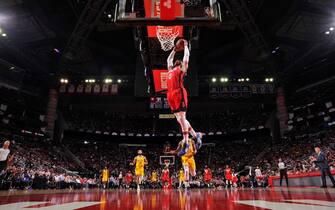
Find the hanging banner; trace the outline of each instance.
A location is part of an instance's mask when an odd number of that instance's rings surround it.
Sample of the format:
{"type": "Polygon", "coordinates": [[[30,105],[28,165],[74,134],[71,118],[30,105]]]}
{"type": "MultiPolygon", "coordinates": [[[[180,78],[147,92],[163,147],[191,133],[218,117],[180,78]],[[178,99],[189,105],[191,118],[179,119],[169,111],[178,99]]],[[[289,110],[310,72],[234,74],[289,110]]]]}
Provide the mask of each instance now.
{"type": "Polygon", "coordinates": [[[91,84],[87,84],[85,87],[85,93],[91,93],[92,91],[92,85],[91,84]]]}
{"type": "Polygon", "coordinates": [[[100,94],[100,90],[101,88],[99,84],[95,84],[93,89],[93,93],[96,94],[100,94]]]}
{"type": "Polygon", "coordinates": [[[77,86],[77,93],[83,93],[84,87],[85,86],[81,84],[77,86]]]}

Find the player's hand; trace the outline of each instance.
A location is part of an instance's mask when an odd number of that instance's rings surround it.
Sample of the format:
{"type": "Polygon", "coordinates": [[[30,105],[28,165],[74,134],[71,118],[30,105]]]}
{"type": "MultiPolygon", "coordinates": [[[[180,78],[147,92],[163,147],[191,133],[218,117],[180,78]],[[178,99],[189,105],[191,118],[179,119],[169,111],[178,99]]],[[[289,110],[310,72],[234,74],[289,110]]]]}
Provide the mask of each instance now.
{"type": "Polygon", "coordinates": [[[128,165],[132,166],[135,164],[131,163],[128,165]]]}

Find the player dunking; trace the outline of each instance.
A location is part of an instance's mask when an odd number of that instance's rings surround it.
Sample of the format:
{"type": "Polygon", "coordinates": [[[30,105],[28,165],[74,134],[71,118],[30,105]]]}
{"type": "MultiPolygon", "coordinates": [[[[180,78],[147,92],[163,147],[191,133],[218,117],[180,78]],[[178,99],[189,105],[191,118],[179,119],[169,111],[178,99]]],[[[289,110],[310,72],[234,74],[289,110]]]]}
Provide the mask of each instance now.
{"type": "Polygon", "coordinates": [[[144,166],[148,164],[148,162],[145,156],[142,155],[142,150],[138,150],[138,155],[136,156],[131,164],[131,165],[135,165],[135,173],[137,185],[137,190],[140,190],[140,186],[142,183],[142,182],[144,175],[144,166]]]}
{"type": "Polygon", "coordinates": [[[181,156],[184,155],[187,151],[190,145],[187,144],[187,140],[189,139],[189,132],[197,141],[196,148],[199,149],[202,144],[202,133],[196,133],[186,118],[186,112],[188,105],[188,101],[187,92],[184,86],[183,81],[188,69],[189,58],[190,54],[188,46],[187,41],[183,39],[180,39],[170,54],[167,60],[168,71],[167,86],[167,99],[172,112],[175,116],[177,120],[181,127],[183,135],[182,147],[177,155],[181,156]],[[177,60],[174,63],[174,57],[176,52],[181,50],[184,49],[183,61],[177,60]]]}
{"type": "MultiPolygon", "coordinates": [[[[197,176],[196,175],[196,165],[195,161],[194,156],[197,152],[196,146],[194,141],[192,139],[188,139],[188,141],[186,142],[189,146],[189,148],[186,153],[181,156],[181,160],[184,171],[184,182],[185,188],[188,188],[189,187],[190,175],[193,177],[197,176]]],[[[180,141],[176,150],[171,150],[173,151],[166,152],[166,154],[179,154],[182,149],[184,142],[182,141],[184,140],[180,141]]]]}

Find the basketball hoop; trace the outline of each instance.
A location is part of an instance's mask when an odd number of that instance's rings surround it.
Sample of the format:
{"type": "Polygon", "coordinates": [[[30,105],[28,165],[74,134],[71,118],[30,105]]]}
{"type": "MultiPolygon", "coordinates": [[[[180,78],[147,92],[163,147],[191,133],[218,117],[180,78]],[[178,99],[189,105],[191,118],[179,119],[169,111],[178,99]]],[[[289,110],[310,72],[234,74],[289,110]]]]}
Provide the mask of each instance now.
{"type": "Polygon", "coordinates": [[[171,50],[174,46],[174,42],[177,37],[178,37],[179,33],[178,26],[157,26],[156,29],[156,34],[159,41],[160,41],[162,50],[167,51],[171,50]]]}

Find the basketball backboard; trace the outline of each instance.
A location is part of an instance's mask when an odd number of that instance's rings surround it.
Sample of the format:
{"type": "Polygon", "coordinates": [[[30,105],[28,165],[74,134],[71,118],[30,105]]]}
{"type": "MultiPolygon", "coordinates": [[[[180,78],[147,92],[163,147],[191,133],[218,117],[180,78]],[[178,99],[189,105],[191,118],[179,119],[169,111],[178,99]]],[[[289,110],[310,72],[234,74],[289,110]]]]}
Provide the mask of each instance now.
{"type": "Polygon", "coordinates": [[[194,25],[198,26],[203,25],[216,25],[221,23],[221,17],[220,6],[217,0],[119,0],[116,10],[115,19],[115,23],[137,26],[146,25],[144,26],[153,25],[194,25]]]}

